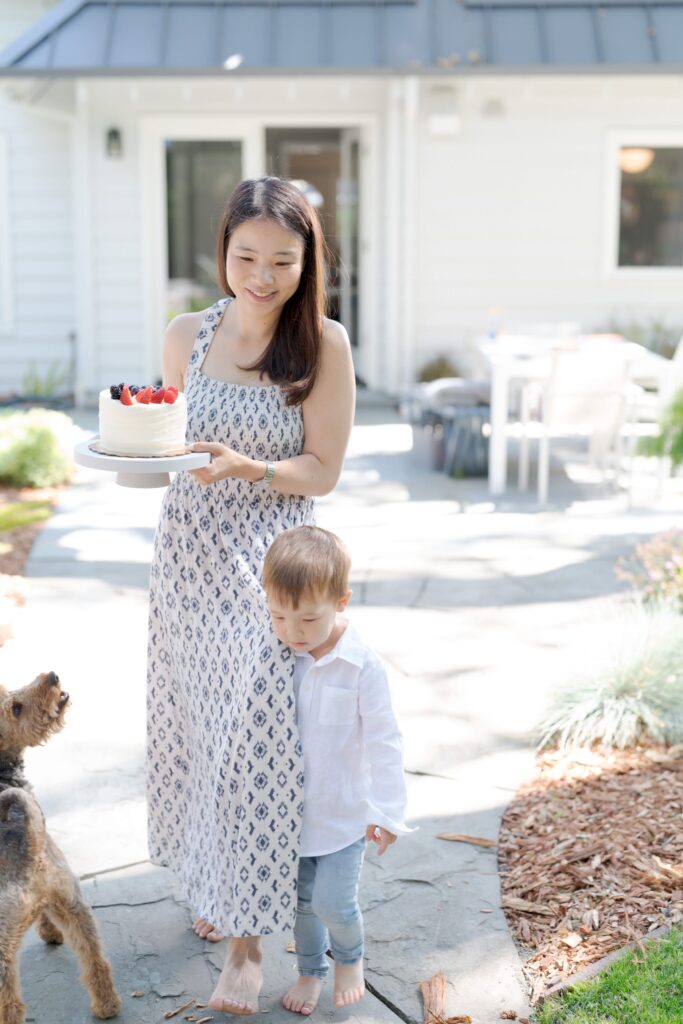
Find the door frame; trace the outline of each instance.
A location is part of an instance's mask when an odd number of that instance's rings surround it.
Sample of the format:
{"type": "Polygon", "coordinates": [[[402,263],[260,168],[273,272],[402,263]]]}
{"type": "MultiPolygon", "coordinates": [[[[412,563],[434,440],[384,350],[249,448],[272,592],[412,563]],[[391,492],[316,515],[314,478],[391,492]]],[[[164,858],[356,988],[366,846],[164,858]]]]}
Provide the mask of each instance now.
{"type": "Polygon", "coordinates": [[[377,300],[378,262],[378,213],[381,201],[377,171],[378,117],[366,114],[258,114],[244,115],[203,115],[195,114],[142,116],[139,123],[140,139],[141,221],[142,229],[145,353],[144,360],[147,379],[152,380],[158,371],[166,322],[166,272],[167,236],[165,143],[169,139],[186,140],[238,141],[242,143],[244,178],[264,176],[266,167],[266,129],[272,127],[300,127],[357,128],[360,136],[359,199],[360,204],[358,345],[354,350],[356,372],[370,383],[376,379],[376,358],[380,305],[377,300]]]}
{"type": "Polygon", "coordinates": [[[242,144],[243,177],[258,177],[265,162],[258,125],[249,116],[206,116],[189,114],[173,116],[144,116],[140,118],[141,198],[141,218],[143,242],[145,353],[144,361],[147,380],[152,381],[158,373],[166,324],[167,246],[168,247],[165,144],[167,140],[188,141],[236,141],[242,144]]]}
{"type": "Polygon", "coordinates": [[[257,117],[262,137],[263,165],[265,169],[265,129],[279,127],[304,128],[357,129],[360,141],[359,166],[359,207],[358,308],[358,343],[353,352],[356,373],[366,381],[381,386],[377,363],[380,305],[378,298],[379,264],[378,217],[382,199],[379,188],[377,150],[379,134],[379,119],[377,115],[362,113],[332,113],[325,114],[280,113],[257,117]]]}

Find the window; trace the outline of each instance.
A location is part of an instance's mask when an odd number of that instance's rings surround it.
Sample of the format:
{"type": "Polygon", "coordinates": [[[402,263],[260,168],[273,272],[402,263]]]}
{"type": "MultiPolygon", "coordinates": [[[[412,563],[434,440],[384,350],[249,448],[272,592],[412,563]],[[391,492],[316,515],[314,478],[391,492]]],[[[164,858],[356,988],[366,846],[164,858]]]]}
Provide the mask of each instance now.
{"type": "Polygon", "coordinates": [[[0,136],[0,334],[9,333],[12,327],[12,316],[10,282],[10,234],[9,211],[9,189],[8,156],[6,140],[0,136]]]}
{"type": "Polygon", "coordinates": [[[618,267],[683,267],[683,146],[621,145],[618,150],[619,190],[618,267]]]}

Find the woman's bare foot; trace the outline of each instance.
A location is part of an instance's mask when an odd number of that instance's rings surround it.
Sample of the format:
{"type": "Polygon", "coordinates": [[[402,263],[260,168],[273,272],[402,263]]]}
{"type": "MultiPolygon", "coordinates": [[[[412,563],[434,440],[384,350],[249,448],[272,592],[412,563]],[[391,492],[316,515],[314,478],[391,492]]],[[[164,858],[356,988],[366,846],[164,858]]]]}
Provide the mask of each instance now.
{"type": "Polygon", "coordinates": [[[365,989],[363,973],[363,963],[362,959],[353,964],[349,965],[335,964],[335,970],[333,1000],[335,1006],[339,1008],[358,1002],[365,993],[365,989]]]}
{"type": "Polygon", "coordinates": [[[300,976],[297,981],[282,998],[282,1005],[290,1011],[304,1015],[310,1015],[317,1005],[324,983],[323,979],[313,976],[300,976]]]}
{"type": "Polygon", "coordinates": [[[200,917],[193,922],[193,931],[201,938],[211,942],[219,942],[224,938],[223,934],[205,919],[200,917]]]}
{"type": "Polygon", "coordinates": [[[262,983],[261,959],[262,955],[260,937],[233,938],[229,942],[225,963],[216,987],[208,1003],[209,1008],[225,1013],[247,1015],[257,1013],[259,1008],[258,999],[262,983]]]}

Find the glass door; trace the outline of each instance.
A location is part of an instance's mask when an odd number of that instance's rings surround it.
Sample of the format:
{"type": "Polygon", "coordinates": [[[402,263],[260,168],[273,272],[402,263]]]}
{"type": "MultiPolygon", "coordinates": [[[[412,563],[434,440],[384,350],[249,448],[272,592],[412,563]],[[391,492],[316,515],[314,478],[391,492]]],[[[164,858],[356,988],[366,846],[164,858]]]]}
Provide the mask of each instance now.
{"type": "Polygon", "coordinates": [[[348,332],[353,346],[359,342],[358,316],[359,198],[359,133],[356,128],[293,127],[268,127],[265,134],[267,172],[294,180],[318,211],[331,257],[330,273],[327,290],[328,316],[342,321],[348,332]]]}
{"type": "Polygon", "coordinates": [[[214,302],[219,293],[216,265],[216,233],[228,197],[242,178],[242,142],[234,140],[172,140],[165,140],[166,184],[167,258],[166,316],[168,321],[178,313],[202,309],[214,302]]]}

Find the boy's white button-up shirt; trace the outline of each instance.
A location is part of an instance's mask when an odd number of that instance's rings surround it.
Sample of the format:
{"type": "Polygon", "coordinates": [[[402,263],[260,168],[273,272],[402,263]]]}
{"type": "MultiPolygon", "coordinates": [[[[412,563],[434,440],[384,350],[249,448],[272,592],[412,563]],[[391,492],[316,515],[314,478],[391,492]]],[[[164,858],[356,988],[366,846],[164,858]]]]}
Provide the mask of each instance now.
{"type": "Polygon", "coordinates": [[[406,792],[402,762],[402,739],[393,710],[386,672],[377,655],[366,646],[352,625],[348,624],[334,649],[316,661],[309,653],[296,654],[294,677],[298,727],[304,756],[304,806],[300,856],[317,856],[335,852],[362,838],[369,823],[380,825],[395,834],[412,832],[404,823],[406,792]]]}

